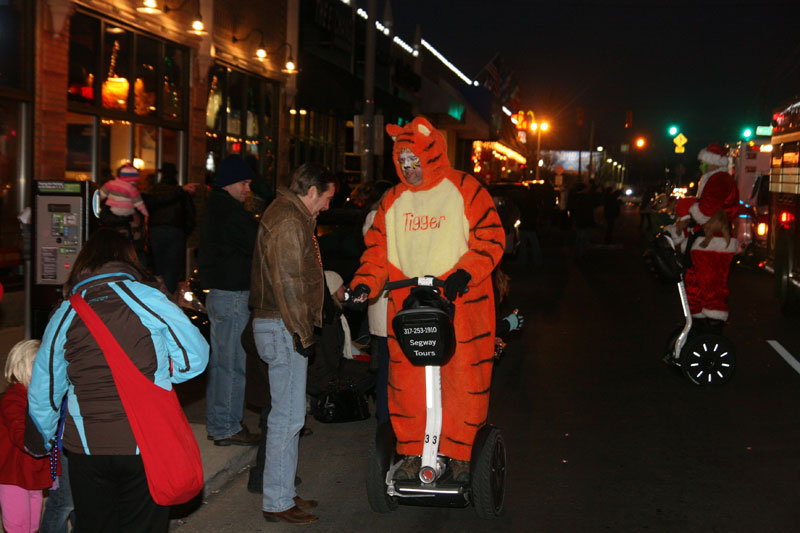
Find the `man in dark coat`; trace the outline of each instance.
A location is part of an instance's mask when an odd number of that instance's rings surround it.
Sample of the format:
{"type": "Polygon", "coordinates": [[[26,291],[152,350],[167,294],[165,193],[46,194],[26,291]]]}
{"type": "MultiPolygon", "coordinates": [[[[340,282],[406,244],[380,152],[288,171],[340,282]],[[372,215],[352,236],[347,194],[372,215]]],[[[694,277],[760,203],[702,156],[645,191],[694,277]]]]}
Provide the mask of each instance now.
{"type": "Polygon", "coordinates": [[[241,422],[244,406],[246,355],[241,343],[241,335],[249,319],[250,268],[258,226],[253,214],[245,210],[244,204],[253,174],[250,168],[239,155],[229,155],[220,165],[216,178],[216,185],[209,194],[203,223],[199,259],[199,272],[202,289],[209,289],[206,300],[211,329],[211,355],[208,367],[206,399],[206,423],[209,438],[217,445],[257,445],[261,435],[251,433],[241,422]]]}

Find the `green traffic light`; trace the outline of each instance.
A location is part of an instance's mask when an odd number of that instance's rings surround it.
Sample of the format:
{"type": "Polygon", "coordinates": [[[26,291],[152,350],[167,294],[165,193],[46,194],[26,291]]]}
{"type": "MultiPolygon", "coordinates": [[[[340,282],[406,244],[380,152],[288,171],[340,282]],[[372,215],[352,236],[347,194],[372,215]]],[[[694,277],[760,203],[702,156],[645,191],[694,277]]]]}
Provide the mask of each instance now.
{"type": "Polygon", "coordinates": [[[678,127],[673,125],[669,127],[668,131],[671,136],[676,136],[679,130],[678,127]]]}
{"type": "Polygon", "coordinates": [[[747,128],[743,130],[742,134],[745,140],[748,140],[752,137],[753,133],[752,129],[751,128],[747,128]]]}

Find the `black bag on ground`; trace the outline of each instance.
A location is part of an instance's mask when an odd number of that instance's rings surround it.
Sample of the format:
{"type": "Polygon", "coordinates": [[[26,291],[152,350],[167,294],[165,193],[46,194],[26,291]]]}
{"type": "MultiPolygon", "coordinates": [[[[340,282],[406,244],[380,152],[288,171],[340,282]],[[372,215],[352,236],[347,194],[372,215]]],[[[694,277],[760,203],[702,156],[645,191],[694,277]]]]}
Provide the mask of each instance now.
{"type": "Polygon", "coordinates": [[[348,381],[338,379],[331,381],[325,392],[319,396],[314,413],[314,418],[323,423],[335,423],[365,420],[370,416],[369,408],[365,394],[359,390],[356,385],[348,381]]]}

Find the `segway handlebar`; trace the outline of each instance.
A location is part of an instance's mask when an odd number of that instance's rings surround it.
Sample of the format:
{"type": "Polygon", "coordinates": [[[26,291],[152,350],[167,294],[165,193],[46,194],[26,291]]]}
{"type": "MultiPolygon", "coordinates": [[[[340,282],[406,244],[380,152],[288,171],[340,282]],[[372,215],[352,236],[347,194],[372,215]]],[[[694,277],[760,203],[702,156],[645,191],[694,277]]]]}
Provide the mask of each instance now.
{"type": "Polygon", "coordinates": [[[436,287],[444,287],[445,283],[444,281],[432,276],[420,276],[402,280],[387,282],[385,286],[385,290],[392,290],[407,287],[421,286],[436,287]]]}

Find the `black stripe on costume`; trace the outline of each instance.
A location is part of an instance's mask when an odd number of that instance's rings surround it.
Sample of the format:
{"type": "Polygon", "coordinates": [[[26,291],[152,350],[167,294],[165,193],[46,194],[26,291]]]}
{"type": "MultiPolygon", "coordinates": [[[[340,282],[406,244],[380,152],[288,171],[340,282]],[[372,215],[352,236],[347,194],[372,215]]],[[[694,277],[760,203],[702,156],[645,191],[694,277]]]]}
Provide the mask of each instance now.
{"type": "Polygon", "coordinates": [[[486,330],[486,332],[480,334],[474,337],[467,340],[459,340],[458,342],[462,344],[464,344],[469,343],[482,338],[490,336],[490,332],[486,330]]]}
{"type": "Polygon", "coordinates": [[[474,299],[468,300],[463,300],[462,303],[464,304],[468,304],[477,303],[483,301],[488,300],[488,295],[484,295],[474,299]]]}
{"type": "Polygon", "coordinates": [[[470,443],[466,443],[459,441],[453,439],[447,436],[444,437],[451,443],[463,446],[471,447],[473,445],[470,443]]]}
{"type": "Polygon", "coordinates": [[[479,366],[483,364],[492,362],[494,359],[493,355],[492,357],[491,357],[484,359],[472,364],[471,366],[479,366]]]}
{"type": "Polygon", "coordinates": [[[390,359],[389,362],[391,363],[398,364],[402,364],[403,362],[402,360],[398,360],[390,359]]]}
{"type": "Polygon", "coordinates": [[[493,228],[499,228],[503,226],[500,224],[486,224],[488,225],[477,227],[479,226],[474,227],[473,231],[483,230],[493,228]]]}
{"type": "Polygon", "coordinates": [[[494,207],[490,207],[486,209],[486,210],[476,222],[471,229],[473,232],[478,229],[481,223],[482,222],[489,216],[490,212],[495,211],[496,213],[496,209],[494,207]]]}
{"type": "Polygon", "coordinates": [[[117,286],[133,300],[154,317],[167,327],[168,330],[183,355],[185,367],[185,369],[178,369],[179,372],[186,372],[190,370],[190,364],[187,352],[170,325],[166,321],[147,306],[132,292],[125,282],[113,283],[117,286]]]}
{"type": "Polygon", "coordinates": [[[402,389],[395,386],[390,382],[392,381],[387,381],[387,385],[392,389],[398,391],[402,391],[402,389]]]}
{"type": "Polygon", "coordinates": [[[483,187],[478,186],[476,189],[475,193],[472,198],[470,202],[470,206],[472,205],[480,192],[481,192],[482,188],[483,187]]]}
{"type": "Polygon", "coordinates": [[[487,252],[482,250],[476,249],[475,248],[474,252],[478,254],[486,257],[489,258],[493,267],[495,264],[495,260],[493,256],[487,252]]]}
{"type": "Polygon", "coordinates": [[[482,391],[472,392],[473,391],[468,391],[468,394],[475,395],[481,395],[488,394],[491,388],[491,386],[486,389],[482,391]]]}
{"type": "Polygon", "coordinates": [[[415,439],[417,440],[399,441],[398,439],[397,444],[410,444],[422,442],[422,440],[420,439],[415,439]]]}
{"type": "Polygon", "coordinates": [[[433,148],[436,143],[436,142],[435,138],[424,150],[426,152],[433,148]]]}
{"type": "MultiPolygon", "coordinates": [[[[54,382],[53,367],[55,343],[56,342],[52,342],[50,347],[49,370],[49,393],[51,406],[54,411],[58,411],[60,406],[56,405],[54,397],[54,382]]],[[[65,313],[60,321],[53,337],[53,341],[57,339],[60,331],[64,323],[72,308],[70,307],[65,313]]]]}
{"type": "Polygon", "coordinates": [[[427,164],[431,164],[435,162],[441,158],[442,156],[442,154],[440,154],[427,161],[427,164]]]}
{"type": "Polygon", "coordinates": [[[390,417],[403,418],[407,419],[411,419],[416,418],[416,416],[410,415],[401,414],[397,413],[391,413],[390,411],[390,417]]]}
{"type": "Polygon", "coordinates": [[[465,425],[478,428],[483,427],[486,423],[487,422],[485,418],[483,422],[477,423],[477,424],[466,421],[464,421],[465,425]]]}
{"type": "Polygon", "coordinates": [[[462,172],[461,178],[460,181],[460,187],[463,187],[464,183],[465,180],[468,175],[466,172],[462,172]]]}

